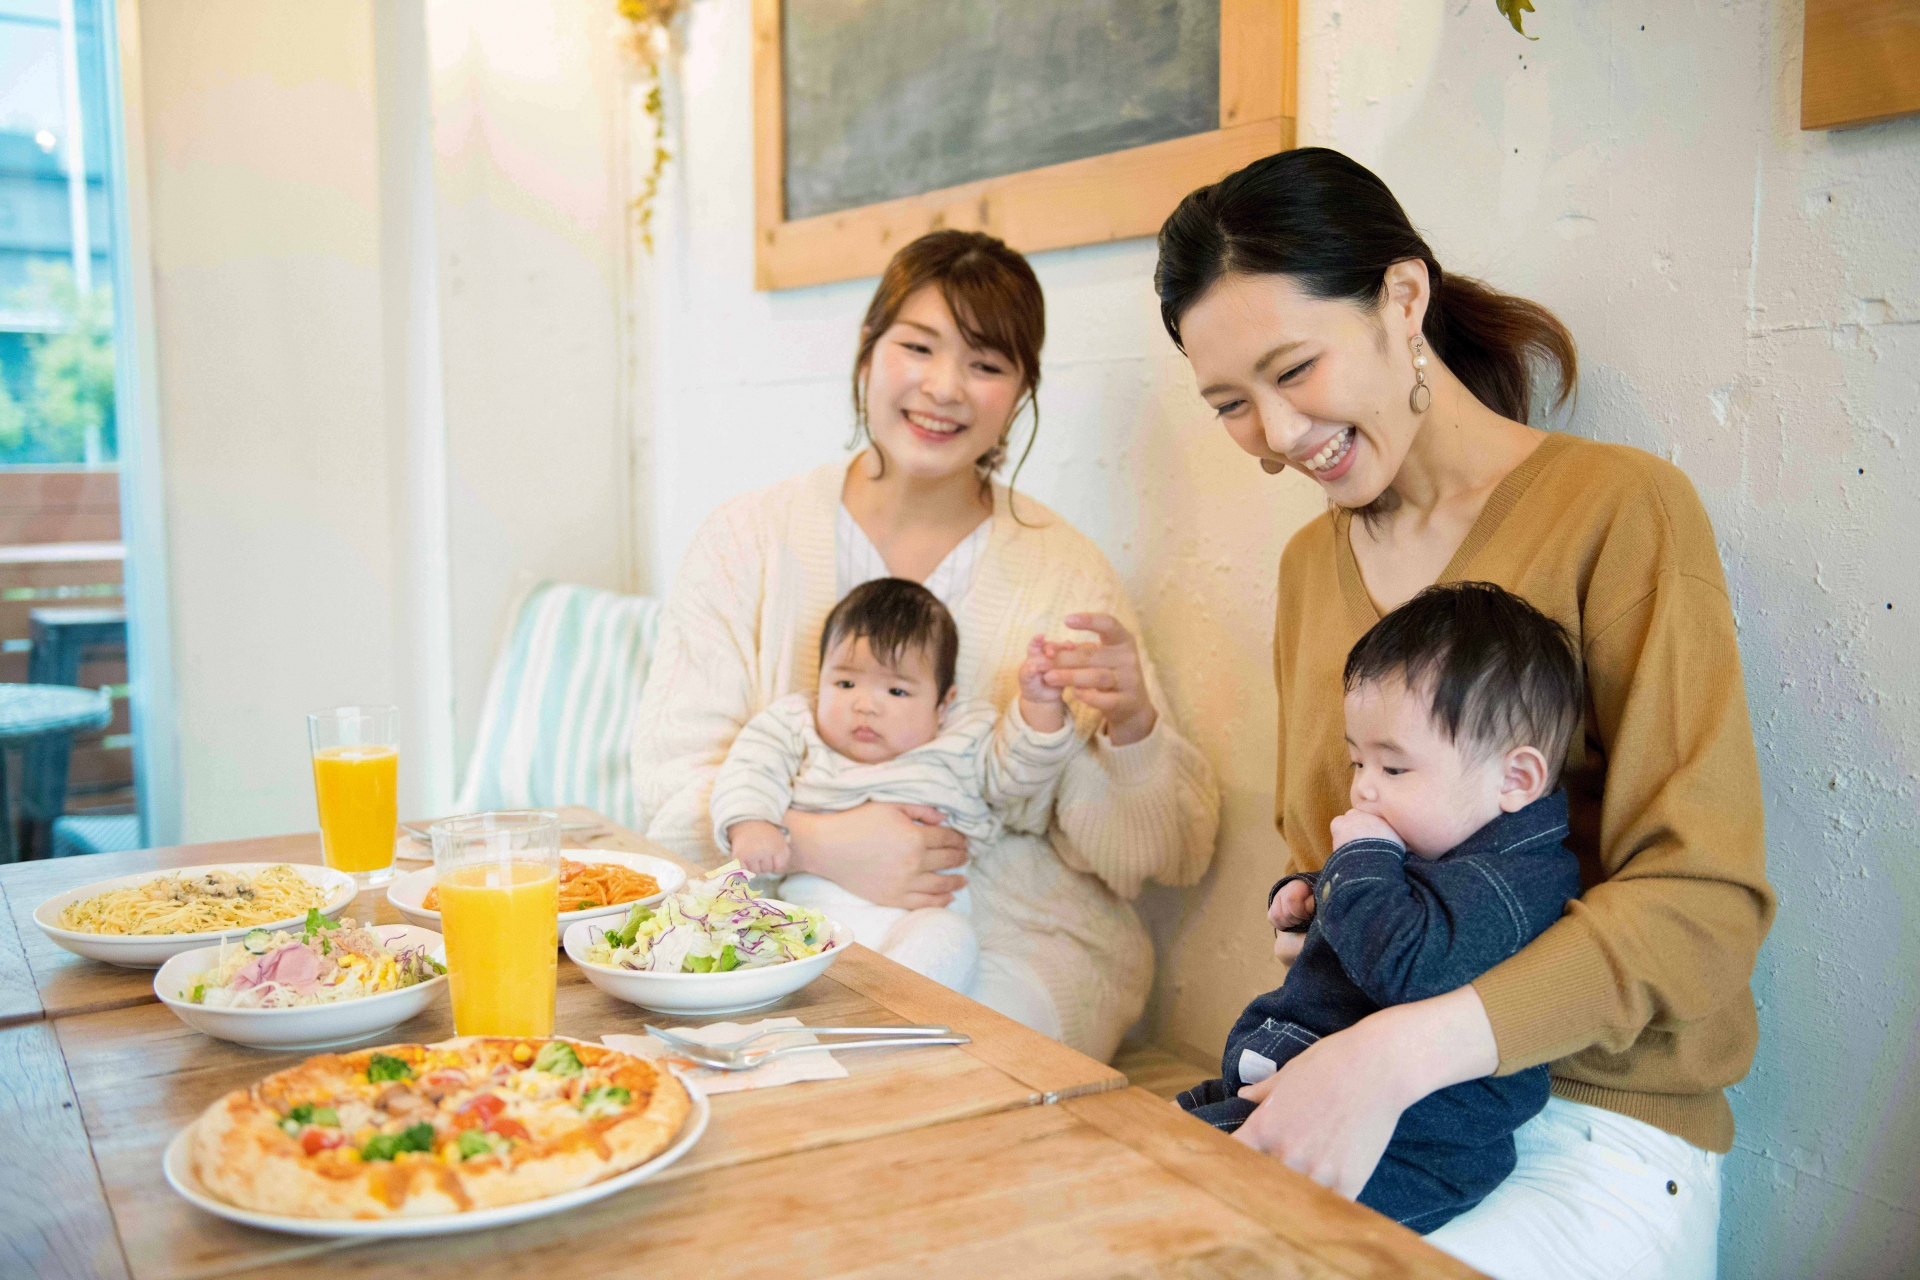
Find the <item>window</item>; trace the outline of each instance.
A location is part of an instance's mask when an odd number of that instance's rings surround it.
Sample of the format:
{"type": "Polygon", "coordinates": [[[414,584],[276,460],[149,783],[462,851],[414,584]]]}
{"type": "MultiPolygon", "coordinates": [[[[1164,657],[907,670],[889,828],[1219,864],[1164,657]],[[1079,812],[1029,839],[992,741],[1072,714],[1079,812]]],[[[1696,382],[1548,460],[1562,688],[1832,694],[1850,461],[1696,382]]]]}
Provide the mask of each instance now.
{"type": "Polygon", "coordinates": [[[0,835],[0,856],[47,857],[64,838],[69,852],[137,847],[139,840],[129,699],[115,384],[112,202],[115,196],[110,125],[118,105],[103,0],[0,0],[0,684],[66,684],[109,691],[113,719],[105,726],[15,748],[25,767],[8,768],[10,824],[0,835]]]}
{"type": "Polygon", "coordinates": [[[97,0],[0,0],[0,465],[104,465],[115,460],[110,236],[106,182],[108,87],[97,0]]]}

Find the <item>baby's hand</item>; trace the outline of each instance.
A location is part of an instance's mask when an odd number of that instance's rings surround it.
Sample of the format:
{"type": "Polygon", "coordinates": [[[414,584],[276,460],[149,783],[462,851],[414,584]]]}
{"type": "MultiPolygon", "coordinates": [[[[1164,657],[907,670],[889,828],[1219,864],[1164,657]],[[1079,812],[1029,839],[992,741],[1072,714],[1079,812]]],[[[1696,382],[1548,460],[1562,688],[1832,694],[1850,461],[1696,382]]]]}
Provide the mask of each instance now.
{"type": "Polygon", "coordinates": [[[1383,818],[1353,809],[1333,819],[1330,826],[1333,847],[1337,849],[1346,844],[1356,840],[1369,838],[1383,839],[1405,848],[1407,843],[1383,818]]]}
{"type": "Polygon", "coordinates": [[[1020,696],[1024,702],[1060,704],[1064,702],[1064,690],[1049,686],[1044,679],[1045,674],[1055,668],[1052,659],[1053,646],[1041,636],[1037,635],[1030,640],[1025,660],[1019,669],[1020,696]]]}
{"type": "Polygon", "coordinates": [[[1305,934],[1290,931],[1308,922],[1314,914],[1316,903],[1312,888],[1305,880],[1294,880],[1282,886],[1270,902],[1268,916],[1275,930],[1274,950],[1276,958],[1289,967],[1296,961],[1304,945],[1305,934]]]}
{"type": "Polygon", "coordinates": [[[1026,659],[1019,669],[1020,705],[1021,715],[1030,727],[1044,733],[1058,732],[1065,724],[1064,690],[1046,684],[1045,674],[1055,668],[1052,659],[1055,646],[1036,634],[1030,641],[1026,659]]]}
{"type": "Polygon", "coordinates": [[[727,831],[733,855],[746,870],[755,875],[782,874],[786,872],[791,860],[791,851],[786,835],[774,824],[758,820],[748,820],[733,824],[727,831]]]}
{"type": "Polygon", "coordinates": [[[1307,923],[1315,913],[1316,903],[1312,887],[1305,880],[1294,880],[1282,886],[1270,904],[1268,913],[1270,922],[1276,930],[1285,931],[1307,923]]]}

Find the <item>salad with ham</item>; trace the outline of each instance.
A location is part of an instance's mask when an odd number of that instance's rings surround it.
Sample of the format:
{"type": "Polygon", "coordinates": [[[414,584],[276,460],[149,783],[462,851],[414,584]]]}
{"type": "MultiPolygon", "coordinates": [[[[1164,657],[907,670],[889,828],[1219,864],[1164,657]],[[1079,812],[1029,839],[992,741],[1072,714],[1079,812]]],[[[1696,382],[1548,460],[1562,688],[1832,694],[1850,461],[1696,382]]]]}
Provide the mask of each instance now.
{"type": "Polygon", "coordinates": [[[239,943],[223,944],[216,967],[199,975],[193,987],[179,995],[182,1000],[215,1008],[242,1009],[278,1009],[334,1003],[394,991],[431,980],[447,971],[420,946],[389,947],[372,930],[348,917],[336,922],[311,909],[299,933],[253,929],[239,943]]]}
{"type": "Polygon", "coordinates": [[[679,891],[650,908],[636,903],[620,928],[605,932],[587,949],[588,960],[594,964],[660,973],[714,973],[767,966],[812,957],[832,947],[832,930],[824,915],[801,906],[754,896],[749,889],[749,875],[737,862],[730,862],[705,879],[690,881],[679,891]]]}

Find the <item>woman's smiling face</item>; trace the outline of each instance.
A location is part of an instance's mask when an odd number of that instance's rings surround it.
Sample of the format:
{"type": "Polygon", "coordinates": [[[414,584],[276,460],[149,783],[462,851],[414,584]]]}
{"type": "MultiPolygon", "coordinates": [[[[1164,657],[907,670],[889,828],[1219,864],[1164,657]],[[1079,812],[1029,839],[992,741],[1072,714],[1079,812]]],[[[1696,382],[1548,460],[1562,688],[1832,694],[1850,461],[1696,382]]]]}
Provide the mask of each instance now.
{"type": "Polygon", "coordinates": [[[926,286],[911,294],[874,347],[866,372],[866,406],[869,433],[889,464],[915,478],[929,481],[962,472],[971,475],[975,461],[992,450],[1004,435],[1027,383],[1016,363],[1004,353],[970,346],[937,286],[926,286]]]}
{"type": "Polygon", "coordinates": [[[1424,263],[1397,263],[1388,271],[1388,301],[1374,314],[1346,301],[1312,298],[1288,277],[1276,275],[1230,275],[1220,278],[1180,319],[1180,335],[1202,393],[1236,444],[1255,457],[1284,463],[1319,483],[1337,505],[1357,510],[1376,500],[1394,480],[1420,423],[1407,404],[1415,380],[1409,339],[1418,333],[1427,294],[1424,263]]]}

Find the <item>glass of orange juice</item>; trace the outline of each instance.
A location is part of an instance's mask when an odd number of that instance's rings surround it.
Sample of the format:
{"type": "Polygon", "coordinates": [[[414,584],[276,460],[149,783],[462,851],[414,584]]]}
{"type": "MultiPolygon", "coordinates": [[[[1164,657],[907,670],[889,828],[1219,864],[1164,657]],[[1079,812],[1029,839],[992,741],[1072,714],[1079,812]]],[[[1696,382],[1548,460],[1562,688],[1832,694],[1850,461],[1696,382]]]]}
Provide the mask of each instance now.
{"type": "Polygon", "coordinates": [[[398,708],[389,707],[341,707],[308,715],[308,727],[324,861],[328,867],[349,873],[362,888],[386,883],[392,878],[397,821],[398,708]]]}
{"type": "Polygon", "coordinates": [[[489,812],[436,823],[430,828],[456,1035],[543,1036],[552,1034],[557,980],[558,894],[561,835],[559,814],[546,811],[489,812]]]}

